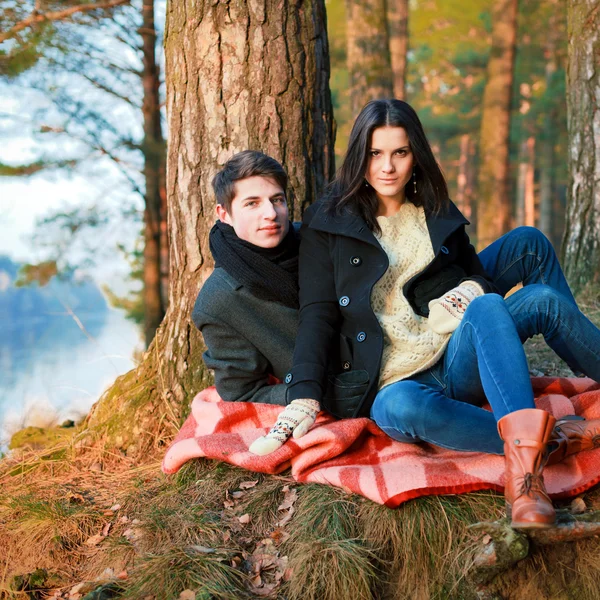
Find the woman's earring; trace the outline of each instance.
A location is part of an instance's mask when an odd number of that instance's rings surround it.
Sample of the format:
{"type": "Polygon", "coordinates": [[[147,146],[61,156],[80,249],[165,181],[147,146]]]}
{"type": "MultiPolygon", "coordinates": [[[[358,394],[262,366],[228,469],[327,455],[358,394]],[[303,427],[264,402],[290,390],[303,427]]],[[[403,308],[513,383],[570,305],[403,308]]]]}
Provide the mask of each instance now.
{"type": "Polygon", "coordinates": [[[416,174],[416,170],[413,170],[413,176],[414,192],[415,196],[417,193],[417,187],[416,174]]]}
{"type": "Polygon", "coordinates": [[[369,184],[367,180],[365,178],[364,182],[364,186],[366,187],[369,187],[369,184]]]}

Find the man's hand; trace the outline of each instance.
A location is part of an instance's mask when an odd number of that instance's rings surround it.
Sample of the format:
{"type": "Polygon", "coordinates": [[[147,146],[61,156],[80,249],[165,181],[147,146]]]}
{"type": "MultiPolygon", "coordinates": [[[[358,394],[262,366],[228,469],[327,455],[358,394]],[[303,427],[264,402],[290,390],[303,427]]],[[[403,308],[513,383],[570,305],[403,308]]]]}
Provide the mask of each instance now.
{"type": "Polygon", "coordinates": [[[267,435],[259,438],[251,444],[249,451],[260,456],[269,454],[281,447],[289,438],[293,434],[293,438],[298,438],[306,434],[315,421],[320,408],[319,402],[311,399],[299,399],[291,402],[280,414],[276,422],[267,435]]]}
{"type": "Polygon", "coordinates": [[[429,319],[428,321],[430,329],[439,334],[444,334],[453,332],[459,325],[470,302],[475,298],[484,294],[484,290],[478,283],[469,280],[463,282],[448,292],[442,297],[429,302],[429,319]]]}

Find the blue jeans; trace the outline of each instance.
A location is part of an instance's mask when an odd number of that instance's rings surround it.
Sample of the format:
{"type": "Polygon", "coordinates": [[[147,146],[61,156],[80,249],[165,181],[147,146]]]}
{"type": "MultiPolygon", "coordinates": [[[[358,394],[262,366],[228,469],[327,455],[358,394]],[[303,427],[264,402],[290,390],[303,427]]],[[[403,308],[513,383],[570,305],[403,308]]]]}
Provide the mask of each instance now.
{"type": "MultiPolygon", "coordinates": [[[[507,290],[519,281],[514,279],[522,274],[527,285],[504,301],[498,294],[488,294],[473,301],[469,306],[459,326],[452,335],[443,357],[435,366],[410,378],[381,388],[371,410],[371,416],[386,433],[397,440],[411,443],[425,441],[451,449],[503,454],[503,444],[497,432],[497,420],[512,411],[535,407],[528,369],[522,343],[540,332],[554,351],[574,369],[600,382],[600,331],[578,309],[553,252],[540,258],[540,240],[526,234],[526,227],[515,230],[513,240],[508,240],[509,234],[495,243],[499,258],[491,271],[507,290]],[[551,286],[532,282],[542,280],[553,281],[559,290],[551,286]],[[493,412],[480,408],[487,400],[493,412]],[[526,250],[532,237],[537,248],[526,250]],[[564,295],[564,285],[569,293],[564,295]]],[[[492,261],[491,246],[486,255],[488,266],[492,261]]]]}
{"type": "Polygon", "coordinates": [[[503,296],[513,287],[521,282],[524,286],[538,283],[545,284],[562,294],[567,299],[575,305],[575,300],[570,289],[551,243],[542,232],[535,228],[523,226],[515,229],[500,238],[481,251],[478,256],[484,268],[503,296]]]}

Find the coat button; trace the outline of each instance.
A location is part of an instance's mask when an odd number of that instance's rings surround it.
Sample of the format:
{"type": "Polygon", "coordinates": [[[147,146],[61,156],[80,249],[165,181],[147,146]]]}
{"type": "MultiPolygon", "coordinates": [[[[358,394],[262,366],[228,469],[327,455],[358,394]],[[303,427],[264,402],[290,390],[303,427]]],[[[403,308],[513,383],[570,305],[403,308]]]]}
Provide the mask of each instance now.
{"type": "Polygon", "coordinates": [[[350,262],[352,266],[360,266],[362,263],[362,259],[358,256],[353,256],[350,258],[350,262]]]}
{"type": "Polygon", "coordinates": [[[367,337],[365,332],[359,332],[359,333],[356,338],[358,342],[361,342],[365,341],[366,337],[367,337]]]}
{"type": "Polygon", "coordinates": [[[440,249],[443,254],[449,254],[449,251],[447,247],[443,246],[442,245],[440,249]]]}
{"type": "Polygon", "coordinates": [[[351,367],[351,363],[349,361],[345,361],[342,366],[343,368],[343,370],[349,370],[351,367]]]}
{"type": "Polygon", "coordinates": [[[339,301],[339,304],[344,307],[347,306],[350,302],[350,300],[348,296],[342,296],[339,301]]]}
{"type": "Polygon", "coordinates": [[[285,383],[288,384],[292,381],[293,377],[291,373],[288,373],[285,377],[285,383]]]}

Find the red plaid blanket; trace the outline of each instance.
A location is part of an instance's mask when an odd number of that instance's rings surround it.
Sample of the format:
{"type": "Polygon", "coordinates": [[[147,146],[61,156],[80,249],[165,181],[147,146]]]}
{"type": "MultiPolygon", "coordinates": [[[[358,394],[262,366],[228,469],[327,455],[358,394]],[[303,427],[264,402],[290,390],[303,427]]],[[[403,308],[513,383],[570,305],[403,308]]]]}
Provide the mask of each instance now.
{"type": "MultiPolygon", "coordinates": [[[[282,407],[264,404],[222,402],[212,386],[199,393],[193,400],[191,413],[165,455],[162,465],[163,473],[175,473],[188,460],[199,457],[217,459],[253,471],[275,474],[291,467],[291,474],[298,482],[316,482],[337,486],[391,507],[396,507],[407,500],[425,495],[462,493],[484,489],[503,490],[504,458],[499,456],[446,450],[427,444],[407,444],[394,441],[380,430],[369,418],[337,420],[325,413],[320,414],[313,429],[298,440],[291,439],[281,448],[270,455],[259,457],[248,452],[249,445],[271,427],[282,407]]],[[[579,378],[562,379],[541,377],[532,379],[537,406],[559,417],[575,413],[588,419],[600,418],[600,385],[589,379],[579,378]]],[[[580,494],[600,481],[600,450],[593,450],[570,457],[560,464],[549,467],[544,471],[546,487],[552,497],[559,498],[580,494]]]]}

